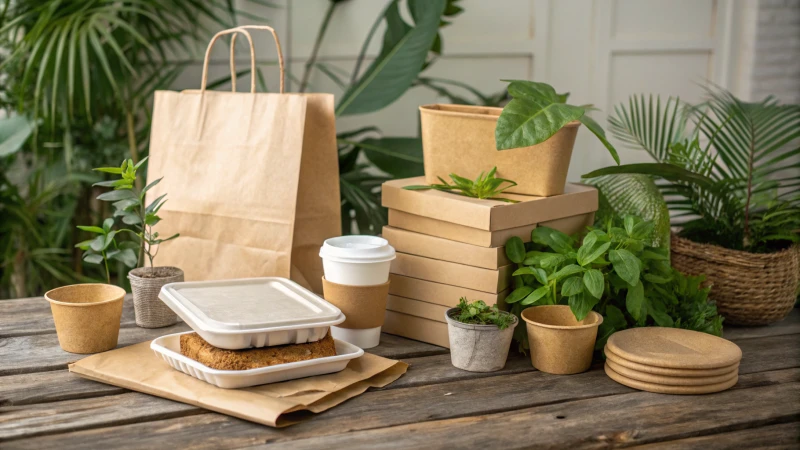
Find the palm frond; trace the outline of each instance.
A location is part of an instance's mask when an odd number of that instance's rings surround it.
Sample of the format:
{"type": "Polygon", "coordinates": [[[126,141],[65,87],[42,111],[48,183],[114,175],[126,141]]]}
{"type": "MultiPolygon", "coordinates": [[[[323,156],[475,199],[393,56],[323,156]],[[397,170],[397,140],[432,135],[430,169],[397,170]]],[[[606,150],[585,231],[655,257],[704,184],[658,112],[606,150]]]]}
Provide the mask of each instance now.
{"type": "Polygon", "coordinates": [[[669,97],[662,103],[660,96],[649,95],[646,100],[645,95],[632,95],[629,100],[627,107],[623,104],[618,105],[614,108],[614,112],[608,119],[610,133],[629,148],[646,150],[656,161],[664,162],[668,159],[670,147],[675,143],[683,140],[686,136],[686,131],[688,120],[691,115],[691,107],[675,97],[669,97]]]}

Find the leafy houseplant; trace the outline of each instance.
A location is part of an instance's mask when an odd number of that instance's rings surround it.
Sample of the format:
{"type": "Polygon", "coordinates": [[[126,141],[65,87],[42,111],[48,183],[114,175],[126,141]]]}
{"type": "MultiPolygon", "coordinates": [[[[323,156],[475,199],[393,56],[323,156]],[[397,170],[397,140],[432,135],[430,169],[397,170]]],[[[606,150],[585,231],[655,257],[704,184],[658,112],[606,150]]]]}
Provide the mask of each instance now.
{"type": "MultiPolygon", "coordinates": [[[[568,305],[577,320],[583,320],[593,309],[605,317],[599,331],[597,348],[601,348],[613,332],[630,327],[653,325],[684,328],[707,332],[717,335],[721,335],[721,319],[716,313],[715,307],[707,302],[708,289],[698,289],[702,278],[685,276],[671,267],[668,260],[668,250],[648,245],[654,227],[653,223],[628,215],[619,224],[609,220],[604,228],[591,228],[582,241],[553,229],[542,227],[532,230],[532,243],[524,244],[519,237],[512,237],[506,244],[507,257],[520,267],[514,272],[515,288],[505,300],[514,314],[518,315],[529,305],[568,305]]],[[[514,334],[522,350],[528,348],[524,327],[518,327],[514,334]]]]}
{"type": "Polygon", "coordinates": [[[506,361],[515,325],[519,321],[514,315],[498,309],[497,305],[489,306],[484,302],[480,300],[469,302],[462,296],[457,307],[446,310],[445,317],[447,322],[451,352],[451,361],[454,366],[466,370],[476,372],[489,372],[502,369],[506,361]]]}
{"type": "Polygon", "coordinates": [[[129,267],[134,267],[140,261],[141,267],[130,272],[129,277],[132,286],[137,325],[148,328],[167,326],[177,322],[177,316],[157,298],[162,285],[183,280],[183,271],[174,267],[154,267],[153,263],[160,244],[179,237],[178,233],[164,239],[152,228],[162,220],[158,215],[158,211],[166,201],[166,193],[146,204],[145,198],[148,191],[160,182],[161,178],[154,180],[142,189],[136,188],[137,172],[147,159],[147,156],[135,165],[131,159],[124,160],[120,167],[106,167],[95,169],[96,171],[118,175],[120,179],[98,182],[94,186],[113,187],[111,191],[100,194],[96,199],[111,203],[115,210],[114,217],[105,219],[102,227],[78,227],[82,230],[98,234],[96,238],[76,244],[85,251],[84,260],[91,263],[104,263],[109,281],[108,259],[118,260],[129,267]],[[131,235],[139,242],[127,241],[118,245],[115,240],[116,235],[122,231],[131,235]],[[117,218],[130,227],[113,228],[117,218]],[[151,267],[146,267],[143,260],[146,255],[151,267]],[[138,250],[138,255],[134,252],[134,248],[138,250]]]}
{"type": "Polygon", "coordinates": [[[800,275],[800,180],[797,174],[800,163],[794,162],[800,153],[800,148],[793,144],[800,135],[800,105],[780,105],[772,97],[756,103],[745,102],[718,88],[707,88],[708,102],[693,108],[672,97],[663,103],[660,98],[633,96],[627,105],[619,105],[609,120],[613,134],[631,147],[645,150],[655,159],[655,163],[631,164],[597,170],[584,176],[590,178],[612,174],[640,174],[656,178],[672,213],[673,225],[682,229],[672,240],[672,260],[676,268],[689,274],[706,273],[713,284],[711,295],[721,313],[732,323],[755,325],[771,323],[784,317],[794,307],[800,275]]]}
{"type": "Polygon", "coordinates": [[[505,150],[536,145],[544,142],[549,139],[569,123],[578,120],[590,130],[605,146],[618,165],[620,161],[616,149],[609,142],[601,126],[585,113],[591,106],[573,106],[566,103],[570,93],[558,94],[553,87],[545,83],[520,80],[503,80],[509,82],[508,91],[512,99],[504,108],[498,119],[495,131],[496,150],[505,150]]]}
{"type": "Polygon", "coordinates": [[[498,196],[510,187],[516,186],[516,183],[510,180],[495,177],[497,168],[493,167],[488,173],[481,172],[479,176],[473,181],[452,173],[448,176],[453,180],[454,184],[450,184],[440,177],[441,184],[423,185],[414,185],[403,187],[407,190],[428,190],[432,189],[447,192],[452,192],[469,197],[494,200],[512,203],[517,203],[519,201],[498,196]],[[505,182],[507,186],[501,187],[505,182]]]}

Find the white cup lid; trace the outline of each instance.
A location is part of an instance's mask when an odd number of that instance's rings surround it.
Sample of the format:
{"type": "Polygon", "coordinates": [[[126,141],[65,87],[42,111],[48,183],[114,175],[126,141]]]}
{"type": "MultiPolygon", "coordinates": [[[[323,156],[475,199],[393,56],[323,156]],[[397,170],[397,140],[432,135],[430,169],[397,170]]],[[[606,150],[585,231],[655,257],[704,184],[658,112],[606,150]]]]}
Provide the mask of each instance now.
{"type": "Polygon", "coordinates": [[[371,263],[391,261],[395,258],[395,249],[389,245],[387,240],[376,236],[360,235],[351,235],[332,238],[325,240],[323,245],[320,250],[320,256],[325,259],[332,261],[350,263],[371,263]]]}

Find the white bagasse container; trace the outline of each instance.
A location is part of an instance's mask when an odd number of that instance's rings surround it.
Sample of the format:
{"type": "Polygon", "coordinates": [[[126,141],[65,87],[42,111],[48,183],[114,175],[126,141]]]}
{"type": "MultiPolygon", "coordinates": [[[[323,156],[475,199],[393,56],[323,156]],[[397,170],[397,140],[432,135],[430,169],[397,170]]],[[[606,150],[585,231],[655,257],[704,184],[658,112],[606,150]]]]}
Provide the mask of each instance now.
{"type": "Polygon", "coordinates": [[[151,349],[175,369],[193,377],[222,388],[233,389],[285,381],[289,380],[338,372],[344,369],[351,360],[362,356],[364,351],[352,344],[335,339],[336,355],[303,361],[280,364],[261,368],[244,370],[220,370],[211,368],[187,357],[180,353],[180,336],[192,332],[185,332],[159,337],[151,342],[151,349]]]}
{"type": "Polygon", "coordinates": [[[325,337],[330,326],[339,324],[345,320],[345,316],[338,308],[291,280],[277,277],[247,279],[172,283],[162,286],[159,298],[189,325],[196,332],[211,345],[222,349],[237,350],[248,348],[314,342],[325,337]]]}

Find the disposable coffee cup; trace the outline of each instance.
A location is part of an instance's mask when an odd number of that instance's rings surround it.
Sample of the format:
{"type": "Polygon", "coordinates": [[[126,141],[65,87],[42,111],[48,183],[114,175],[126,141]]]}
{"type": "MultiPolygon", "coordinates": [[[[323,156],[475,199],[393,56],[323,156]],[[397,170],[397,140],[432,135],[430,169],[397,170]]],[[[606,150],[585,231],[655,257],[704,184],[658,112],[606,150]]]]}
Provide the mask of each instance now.
{"type": "MultiPolygon", "coordinates": [[[[383,285],[388,283],[391,261],[395,259],[395,251],[386,239],[373,236],[354,235],[332,238],[325,241],[320,251],[320,255],[323,261],[324,276],[327,281],[344,286],[374,286],[383,285]]],[[[334,338],[351,343],[361,348],[371,348],[377,346],[380,340],[381,326],[365,328],[350,328],[331,326],[331,333],[334,338]]]]}
{"type": "Polygon", "coordinates": [[[374,236],[354,235],[327,239],[319,252],[322,259],[325,278],[334,283],[353,286],[367,286],[383,284],[388,281],[391,261],[395,259],[395,251],[386,239],[374,236]]]}

